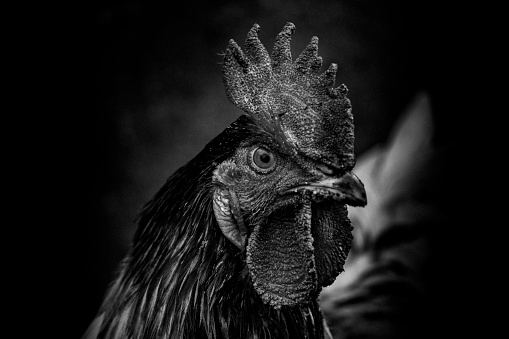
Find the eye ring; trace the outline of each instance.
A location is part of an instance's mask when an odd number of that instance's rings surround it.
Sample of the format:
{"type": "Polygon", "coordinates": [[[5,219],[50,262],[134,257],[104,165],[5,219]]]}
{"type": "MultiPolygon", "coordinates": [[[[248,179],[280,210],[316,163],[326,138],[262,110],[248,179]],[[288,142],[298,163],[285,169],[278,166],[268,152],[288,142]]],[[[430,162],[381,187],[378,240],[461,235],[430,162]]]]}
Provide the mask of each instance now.
{"type": "Polygon", "coordinates": [[[271,151],[264,147],[255,147],[251,152],[251,164],[254,169],[259,172],[264,173],[268,173],[272,171],[275,167],[276,163],[276,155],[271,151]]]}

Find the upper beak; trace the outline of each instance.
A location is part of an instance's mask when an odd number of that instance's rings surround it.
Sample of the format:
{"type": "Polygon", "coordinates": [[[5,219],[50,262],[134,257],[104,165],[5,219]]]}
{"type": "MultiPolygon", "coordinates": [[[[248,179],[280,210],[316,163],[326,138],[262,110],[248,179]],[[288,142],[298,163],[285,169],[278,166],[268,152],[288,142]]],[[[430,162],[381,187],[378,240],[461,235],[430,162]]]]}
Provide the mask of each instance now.
{"type": "Polygon", "coordinates": [[[363,184],[359,178],[355,174],[351,172],[347,172],[342,176],[334,182],[332,184],[333,187],[336,188],[345,195],[345,199],[347,204],[353,206],[359,206],[363,207],[367,205],[367,198],[365,189],[363,184]]]}
{"type": "Polygon", "coordinates": [[[351,172],[346,172],[345,174],[338,178],[337,177],[327,176],[324,179],[294,188],[293,191],[297,191],[303,189],[314,191],[320,193],[319,191],[331,193],[334,199],[341,201],[350,206],[366,206],[367,202],[366,192],[364,186],[358,177],[351,172]]]}

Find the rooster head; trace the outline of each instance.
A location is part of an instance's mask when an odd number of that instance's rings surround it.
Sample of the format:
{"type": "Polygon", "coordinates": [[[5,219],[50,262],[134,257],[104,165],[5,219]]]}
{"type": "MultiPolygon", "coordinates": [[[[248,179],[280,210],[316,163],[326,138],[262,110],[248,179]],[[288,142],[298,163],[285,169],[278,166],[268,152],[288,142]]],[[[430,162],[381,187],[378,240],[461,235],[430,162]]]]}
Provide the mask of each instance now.
{"type": "Polygon", "coordinates": [[[353,118],[345,85],[334,88],[337,66],[333,63],[325,72],[320,73],[322,58],[317,55],[318,40],[315,36],[294,62],[290,50],[290,39],[296,27],[288,22],[278,35],[271,56],[258,39],[259,26],[255,24],[248,33],[243,52],[234,40],[230,41],[224,57],[223,78],[229,100],[246,113],[241,119],[249,124],[254,132],[237,148],[232,156],[218,164],[213,173],[212,201],[215,217],[224,236],[244,254],[247,269],[254,288],[263,301],[277,307],[304,304],[317,297],[322,287],[331,284],[342,269],[352,241],[352,227],[348,218],[346,205],[362,206],[366,205],[366,194],[362,183],[351,171],[355,164],[353,147],[354,143],[353,118]]]}

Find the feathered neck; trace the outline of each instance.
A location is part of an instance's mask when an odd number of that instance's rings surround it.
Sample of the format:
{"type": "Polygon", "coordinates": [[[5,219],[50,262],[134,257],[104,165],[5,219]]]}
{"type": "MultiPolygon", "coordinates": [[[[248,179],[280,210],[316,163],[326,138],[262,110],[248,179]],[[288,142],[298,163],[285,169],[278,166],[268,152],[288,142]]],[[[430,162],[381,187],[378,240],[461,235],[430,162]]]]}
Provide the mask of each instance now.
{"type": "Polygon", "coordinates": [[[217,164],[231,156],[235,149],[253,130],[249,119],[242,117],[206,146],[200,154],[170,177],[163,187],[145,207],[139,219],[139,226],[134,238],[131,251],[121,265],[118,278],[111,287],[100,311],[105,316],[99,338],[319,338],[323,337],[322,318],[316,300],[303,307],[282,307],[276,310],[263,302],[254,290],[245,265],[245,253],[242,253],[223,236],[214,217],[211,199],[212,172],[217,164]]]}

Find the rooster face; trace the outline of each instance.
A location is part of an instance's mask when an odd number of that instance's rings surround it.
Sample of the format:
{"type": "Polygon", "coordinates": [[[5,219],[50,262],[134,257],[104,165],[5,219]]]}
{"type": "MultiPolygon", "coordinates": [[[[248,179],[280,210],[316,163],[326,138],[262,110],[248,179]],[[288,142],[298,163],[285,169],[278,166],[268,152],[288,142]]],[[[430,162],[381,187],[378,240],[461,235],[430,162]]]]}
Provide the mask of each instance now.
{"type": "Polygon", "coordinates": [[[340,170],[303,154],[288,153],[276,140],[265,135],[253,137],[237,149],[234,155],[217,166],[213,175],[213,206],[217,222],[225,237],[241,250],[246,252],[246,262],[254,287],[264,301],[276,307],[305,303],[318,294],[322,286],[329,285],[341,271],[351,244],[351,227],[345,204],[362,207],[366,202],[365,190],[359,179],[345,167],[340,170]]]}
{"type": "Polygon", "coordinates": [[[367,203],[363,185],[351,171],[354,165],[353,117],[345,85],[333,88],[337,67],[334,63],[323,74],[318,73],[323,59],[317,55],[318,38],[313,37],[310,43],[293,63],[290,51],[290,38],[296,27],[289,22],[278,35],[271,56],[258,39],[259,26],[255,24],[248,34],[244,52],[232,39],[224,56],[223,75],[227,95],[234,104],[245,111],[251,134],[236,150],[233,156],[217,165],[213,175],[213,208],[218,225],[226,238],[245,253],[245,260],[253,286],[263,301],[277,308],[308,303],[319,295],[321,287],[331,284],[342,269],[351,244],[351,225],[347,215],[346,205],[363,206],[367,203]]]}

